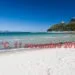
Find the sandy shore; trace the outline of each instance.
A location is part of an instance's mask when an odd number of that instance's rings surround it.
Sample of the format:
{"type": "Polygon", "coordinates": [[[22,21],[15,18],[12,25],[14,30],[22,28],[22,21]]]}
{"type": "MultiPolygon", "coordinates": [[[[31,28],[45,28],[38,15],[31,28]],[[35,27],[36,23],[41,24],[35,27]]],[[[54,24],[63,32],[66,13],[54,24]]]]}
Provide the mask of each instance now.
{"type": "Polygon", "coordinates": [[[75,75],[75,49],[73,48],[66,48],[68,49],[64,48],[58,48],[54,49],[55,48],[51,49],[33,49],[35,50],[31,49],[18,49],[18,52],[17,49],[11,49],[11,51],[5,52],[1,52],[0,55],[0,75],[75,75]],[[12,51],[13,50],[15,51],[12,51]]]}

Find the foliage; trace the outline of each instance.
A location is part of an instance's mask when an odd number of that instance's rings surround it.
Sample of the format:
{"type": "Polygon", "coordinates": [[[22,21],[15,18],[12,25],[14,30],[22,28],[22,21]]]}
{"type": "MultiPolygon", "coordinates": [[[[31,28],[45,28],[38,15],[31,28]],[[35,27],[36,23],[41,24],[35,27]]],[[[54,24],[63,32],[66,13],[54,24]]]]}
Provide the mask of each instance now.
{"type": "Polygon", "coordinates": [[[62,23],[56,24],[51,26],[47,31],[75,31],[75,22],[69,22],[68,24],[64,23],[62,23]]]}

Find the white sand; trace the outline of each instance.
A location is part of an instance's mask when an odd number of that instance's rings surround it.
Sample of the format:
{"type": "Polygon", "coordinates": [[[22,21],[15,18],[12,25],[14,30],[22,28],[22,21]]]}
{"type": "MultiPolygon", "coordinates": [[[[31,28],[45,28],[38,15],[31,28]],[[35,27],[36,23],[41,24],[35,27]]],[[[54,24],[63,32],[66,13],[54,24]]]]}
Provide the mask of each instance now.
{"type": "Polygon", "coordinates": [[[16,52],[0,53],[0,75],[75,75],[75,49],[71,49],[59,48],[59,49],[58,48],[54,49],[48,49],[34,50],[30,50],[32,51],[28,50],[16,52]]]}

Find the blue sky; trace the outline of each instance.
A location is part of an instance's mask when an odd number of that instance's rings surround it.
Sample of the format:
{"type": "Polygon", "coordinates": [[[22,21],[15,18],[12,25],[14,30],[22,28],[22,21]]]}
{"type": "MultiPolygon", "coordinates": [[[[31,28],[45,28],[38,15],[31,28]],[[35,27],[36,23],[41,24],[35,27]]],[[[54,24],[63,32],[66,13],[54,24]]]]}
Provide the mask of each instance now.
{"type": "Polygon", "coordinates": [[[48,27],[49,27],[54,24],[57,23],[61,22],[63,19],[66,23],[67,22],[73,17],[75,17],[75,0],[0,0],[0,30],[4,31],[8,30],[9,31],[20,31],[33,32],[46,31],[48,27]]]}

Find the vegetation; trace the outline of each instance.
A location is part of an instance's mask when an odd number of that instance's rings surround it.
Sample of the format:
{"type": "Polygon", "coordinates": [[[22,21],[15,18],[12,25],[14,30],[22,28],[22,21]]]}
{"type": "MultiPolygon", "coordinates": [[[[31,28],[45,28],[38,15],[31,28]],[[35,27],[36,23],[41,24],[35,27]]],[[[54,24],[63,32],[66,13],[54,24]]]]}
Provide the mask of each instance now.
{"type": "Polygon", "coordinates": [[[51,26],[47,31],[75,31],[75,19],[71,19],[71,21],[70,22],[66,24],[67,23],[62,23],[56,24],[51,26]]]}

